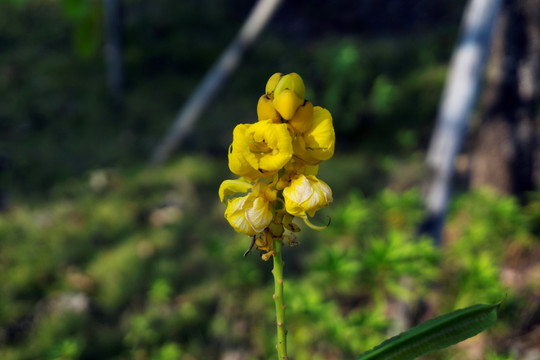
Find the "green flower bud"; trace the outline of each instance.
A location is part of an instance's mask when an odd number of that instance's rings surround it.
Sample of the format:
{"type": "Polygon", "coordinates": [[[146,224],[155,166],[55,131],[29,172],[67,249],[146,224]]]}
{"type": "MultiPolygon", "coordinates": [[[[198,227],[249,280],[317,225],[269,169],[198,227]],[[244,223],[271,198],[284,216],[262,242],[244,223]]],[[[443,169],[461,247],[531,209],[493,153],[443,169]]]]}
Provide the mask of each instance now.
{"type": "Polygon", "coordinates": [[[299,99],[304,100],[305,92],[305,88],[304,83],[302,79],[297,73],[291,73],[281,77],[274,90],[274,97],[278,96],[281,92],[287,89],[292,91],[299,99]]]}

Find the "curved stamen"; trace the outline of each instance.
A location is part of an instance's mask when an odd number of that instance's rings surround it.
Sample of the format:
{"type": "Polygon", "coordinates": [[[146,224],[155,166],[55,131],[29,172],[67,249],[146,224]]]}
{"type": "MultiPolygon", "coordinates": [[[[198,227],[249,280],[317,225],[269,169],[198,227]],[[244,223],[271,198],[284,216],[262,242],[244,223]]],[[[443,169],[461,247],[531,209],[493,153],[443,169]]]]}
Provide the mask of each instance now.
{"type": "Polygon", "coordinates": [[[304,221],[307,226],[315,230],[320,231],[325,229],[329,226],[331,222],[331,219],[328,215],[328,218],[329,220],[327,225],[323,226],[318,226],[311,223],[307,217],[302,219],[304,220],[304,221]]]}

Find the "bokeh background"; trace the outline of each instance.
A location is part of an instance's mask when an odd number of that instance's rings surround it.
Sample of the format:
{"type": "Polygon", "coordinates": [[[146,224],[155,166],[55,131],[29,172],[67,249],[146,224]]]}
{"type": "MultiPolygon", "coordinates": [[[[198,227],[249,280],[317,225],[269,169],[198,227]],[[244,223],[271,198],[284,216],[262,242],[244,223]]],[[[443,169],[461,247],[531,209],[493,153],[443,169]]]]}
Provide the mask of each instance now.
{"type": "Polygon", "coordinates": [[[417,233],[425,215],[422,195],[427,176],[425,157],[453,49],[457,41],[465,0],[320,1],[286,0],[205,110],[182,145],[163,166],[150,166],[150,159],[183,104],[238,31],[254,4],[253,0],[122,1],[118,17],[121,40],[122,86],[110,89],[103,48],[106,40],[104,0],[3,0],[0,9],[0,359],[121,359],[182,360],[205,359],[238,360],[275,358],[275,330],[271,264],[261,260],[257,251],[243,258],[251,239],[233,232],[223,217],[225,208],[216,195],[220,182],[230,177],[226,156],[235,124],[256,121],[256,105],[269,76],[276,72],[298,72],[306,82],[306,98],[332,111],[337,138],[335,158],[322,164],[319,176],[333,188],[334,202],[313,221],[323,223],[329,215],[333,221],[328,229],[319,233],[304,227],[298,236],[300,246],[284,248],[289,349],[293,359],[351,359],[392,335],[436,315],[477,303],[495,303],[508,294],[496,326],[476,337],[425,359],[540,359],[540,192],[536,190],[518,193],[470,183],[471,157],[481,128],[482,106],[475,111],[465,145],[456,163],[454,190],[441,244],[417,233]]]}

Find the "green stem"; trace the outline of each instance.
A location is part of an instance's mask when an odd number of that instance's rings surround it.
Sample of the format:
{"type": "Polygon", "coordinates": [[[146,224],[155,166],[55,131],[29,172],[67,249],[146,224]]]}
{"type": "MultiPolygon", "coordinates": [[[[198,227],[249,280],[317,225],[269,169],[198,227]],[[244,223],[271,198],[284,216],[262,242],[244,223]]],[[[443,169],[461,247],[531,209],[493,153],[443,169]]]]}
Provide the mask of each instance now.
{"type": "Polygon", "coordinates": [[[281,253],[282,243],[282,239],[274,240],[274,249],[275,253],[273,257],[273,265],[274,267],[272,271],[274,277],[275,289],[274,298],[276,310],[277,334],[278,344],[277,342],[276,348],[278,352],[278,360],[286,360],[288,359],[286,347],[286,333],[284,319],[285,306],[283,302],[283,264],[281,253]]]}

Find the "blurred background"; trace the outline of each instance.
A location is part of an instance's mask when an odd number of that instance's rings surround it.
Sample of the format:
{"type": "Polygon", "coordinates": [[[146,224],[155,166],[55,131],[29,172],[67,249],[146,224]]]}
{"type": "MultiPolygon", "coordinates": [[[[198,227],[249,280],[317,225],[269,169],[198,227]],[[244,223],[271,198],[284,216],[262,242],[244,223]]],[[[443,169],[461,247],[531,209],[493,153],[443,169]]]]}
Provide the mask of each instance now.
{"type": "Polygon", "coordinates": [[[319,233],[304,227],[298,236],[300,246],[284,248],[289,349],[293,359],[351,359],[392,335],[436,315],[477,303],[496,303],[508,294],[496,325],[481,335],[425,359],[540,359],[540,198],[536,141],[538,124],[536,113],[540,22],[540,11],[534,1],[503,1],[483,85],[454,169],[453,193],[440,242],[418,232],[426,217],[423,195],[430,178],[425,159],[454,47],[458,41],[465,0],[388,0],[284,1],[201,114],[183,143],[161,166],[150,166],[150,160],[184,104],[244,23],[254,5],[252,0],[145,1],[139,0],[3,0],[0,9],[0,359],[62,359],[239,360],[275,358],[275,329],[271,263],[263,262],[257,252],[242,256],[252,239],[234,232],[223,217],[225,208],[216,195],[220,182],[231,177],[227,164],[227,151],[235,124],[256,122],[256,105],[270,74],[298,72],[306,83],[306,98],[332,111],[337,139],[335,158],[322,164],[319,176],[333,188],[334,202],[313,221],[323,223],[331,216],[331,227],[319,233]],[[532,96],[522,97],[520,75],[525,73],[532,96]]]}

